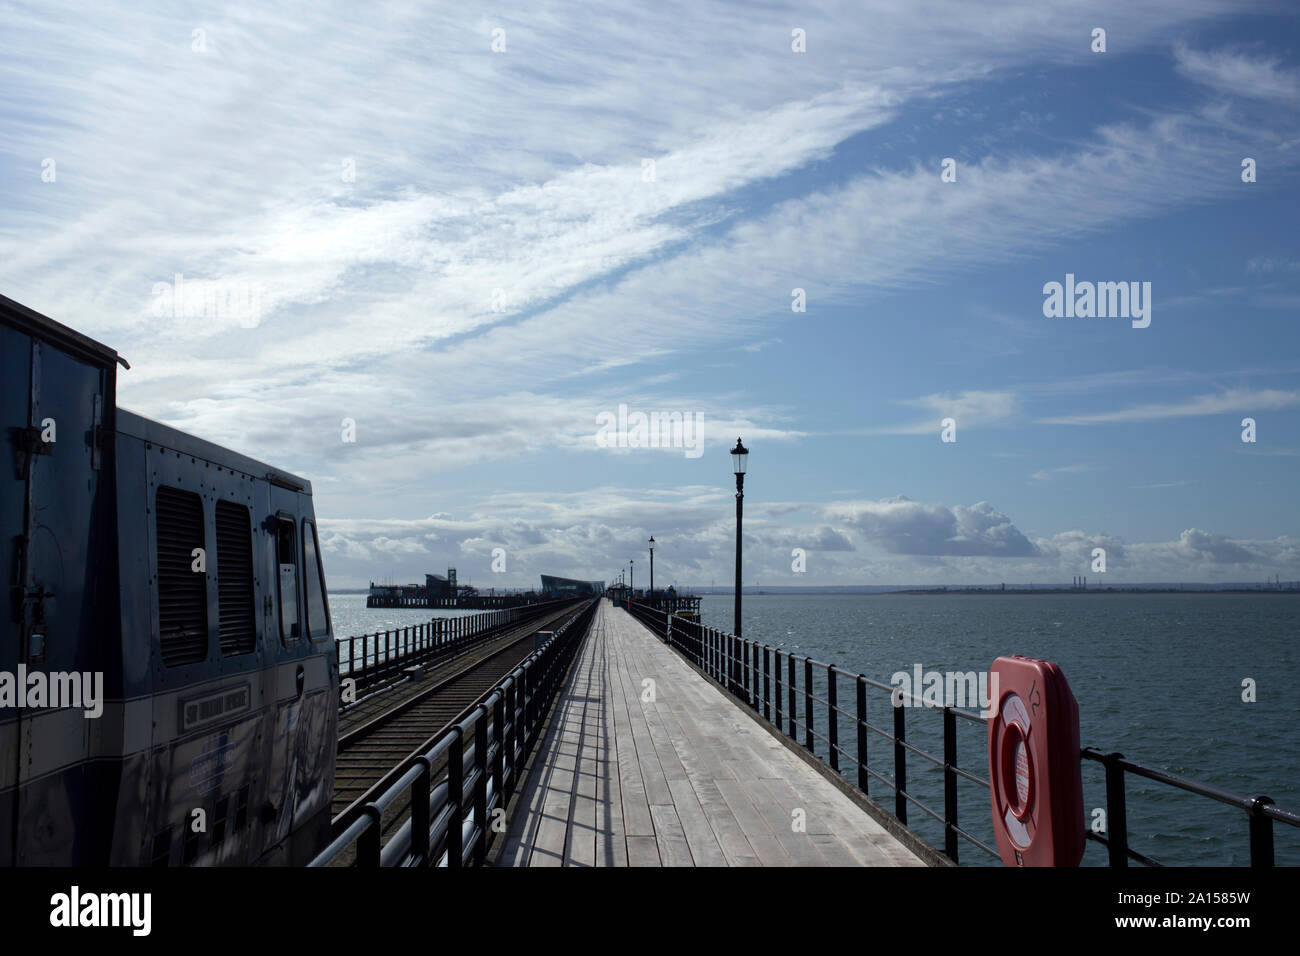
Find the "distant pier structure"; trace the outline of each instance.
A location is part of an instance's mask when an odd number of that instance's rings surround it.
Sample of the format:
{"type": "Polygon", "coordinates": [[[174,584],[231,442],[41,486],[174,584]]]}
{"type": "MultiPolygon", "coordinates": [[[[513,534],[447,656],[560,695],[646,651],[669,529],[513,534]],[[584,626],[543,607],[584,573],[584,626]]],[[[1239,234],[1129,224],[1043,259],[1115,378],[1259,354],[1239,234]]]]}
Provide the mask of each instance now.
{"type": "Polygon", "coordinates": [[[540,591],[482,594],[471,586],[458,584],[456,568],[449,568],[446,575],[425,574],[425,584],[382,585],[371,582],[367,602],[368,608],[404,608],[489,609],[517,607],[559,597],[597,597],[605,592],[605,582],[572,579],[542,574],[540,591]]]}
{"type": "Polygon", "coordinates": [[[543,598],[536,592],[497,593],[481,594],[472,585],[458,585],[456,568],[449,568],[446,575],[425,574],[425,584],[381,585],[371,581],[366,604],[367,608],[432,608],[481,610],[517,607],[537,603],[543,598]]]}
{"type": "Polygon", "coordinates": [[[610,587],[606,593],[618,606],[627,607],[629,598],[633,601],[674,616],[698,622],[700,618],[701,598],[699,595],[679,593],[674,586],[664,589],[655,588],[652,593],[644,589],[632,589],[624,585],[615,584],[610,587]]]}
{"type": "Polygon", "coordinates": [[[566,578],[543,574],[541,578],[541,587],[542,593],[547,595],[596,597],[604,593],[605,586],[603,581],[592,581],[566,578]]]}

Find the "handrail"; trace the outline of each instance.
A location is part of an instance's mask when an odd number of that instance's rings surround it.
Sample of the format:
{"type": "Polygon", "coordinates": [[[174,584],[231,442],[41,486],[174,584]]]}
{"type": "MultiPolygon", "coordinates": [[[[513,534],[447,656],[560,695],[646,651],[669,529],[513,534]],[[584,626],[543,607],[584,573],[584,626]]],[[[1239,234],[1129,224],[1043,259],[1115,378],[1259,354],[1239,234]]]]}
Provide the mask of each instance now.
{"type": "Polygon", "coordinates": [[[388,776],[397,778],[381,791],[373,788],[334,822],[338,835],[308,866],[329,866],[352,848],[356,851],[353,866],[445,866],[453,868],[482,863],[495,831],[490,823],[496,810],[503,810],[522,778],[522,770],[541,729],[543,721],[596,611],[597,599],[591,599],[585,608],[556,629],[554,636],[513,669],[485,695],[427,743],[426,748],[400,762],[388,776]],[[384,844],[381,834],[384,810],[407,800],[406,816],[384,844]],[[433,768],[446,760],[446,768],[435,781],[433,768]]]}
{"type": "Polygon", "coordinates": [[[404,668],[417,664],[433,663],[455,655],[470,647],[499,636],[515,626],[535,619],[572,602],[570,598],[455,617],[435,617],[425,623],[344,638],[335,638],[341,679],[353,681],[354,692],[372,688],[399,674],[404,668]]]}
{"type": "MultiPolygon", "coordinates": [[[[867,795],[872,776],[895,794],[894,816],[906,827],[909,803],[944,825],[944,855],[959,863],[958,840],[962,839],[997,859],[999,853],[958,824],[958,780],[968,781],[988,791],[989,781],[957,765],[956,720],[987,725],[984,716],[966,709],[931,703],[895,687],[817,660],[726,633],[642,604],[630,603],[629,612],[752,711],[867,795]],[[933,755],[906,740],[904,697],[927,710],[943,712],[943,757],[933,755]],[[944,777],[944,805],[942,814],[908,791],[906,757],[909,752],[942,769],[944,777]],[[866,764],[869,732],[885,738],[893,744],[894,770],[892,780],[866,764]],[[889,693],[893,707],[893,731],[886,731],[867,722],[866,690],[889,693]],[[842,717],[856,730],[856,751],[850,752],[840,746],[839,722],[842,717]],[[850,680],[856,691],[854,708],[845,708],[838,703],[839,678],[850,680]],[[814,702],[822,705],[828,721],[825,734],[814,725],[814,702]],[[824,675],[825,697],[813,693],[814,668],[824,675]],[[856,765],[856,780],[840,770],[841,755],[856,765]],[[818,754],[817,740],[825,745],[818,754]],[[784,679],[781,657],[786,659],[784,679]]],[[[1248,815],[1251,866],[1274,865],[1273,821],[1300,828],[1300,813],[1276,806],[1267,795],[1247,796],[1125,759],[1121,754],[1084,747],[1079,758],[1100,763],[1105,767],[1107,836],[1087,830],[1087,837],[1107,847],[1109,866],[1125,866],[1130,859],[1154,867],[1162,864],[1128,846],[1125,777],[1131,774],[1235,807],[1248,815]]]]}

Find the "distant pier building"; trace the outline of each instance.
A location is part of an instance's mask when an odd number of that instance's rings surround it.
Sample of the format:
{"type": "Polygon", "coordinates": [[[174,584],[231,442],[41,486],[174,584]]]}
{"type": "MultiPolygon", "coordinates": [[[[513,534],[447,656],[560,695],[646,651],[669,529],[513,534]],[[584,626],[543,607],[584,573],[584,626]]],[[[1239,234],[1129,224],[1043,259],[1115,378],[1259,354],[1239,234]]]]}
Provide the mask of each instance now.
{"type": "Polygon", "coordinates": [[[604,593],[605,586],[603,581],[587,581],[542,574],[541,579],[541,590],[544,595],[577,596],[598,596],[604,593]]]}

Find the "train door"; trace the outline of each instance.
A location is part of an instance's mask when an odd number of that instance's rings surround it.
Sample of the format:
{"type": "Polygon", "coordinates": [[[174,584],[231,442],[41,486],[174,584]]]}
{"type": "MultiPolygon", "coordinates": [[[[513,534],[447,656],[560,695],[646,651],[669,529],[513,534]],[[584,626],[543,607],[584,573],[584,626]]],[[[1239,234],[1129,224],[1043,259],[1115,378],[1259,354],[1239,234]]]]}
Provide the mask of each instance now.
{"type": "Polygon", "coordinates": [[[337,744],[338,683],[337,654],[330,618],[322,557],[310,500],[304,496],[300,504],[299,538],[305,656],[299,661],[302,676],[296,757],[295,804],[293,824],[294,846],[291,852],[291,862],[302,863],[314,856],[323,846],[328,834],[337,744]]]}
{"type": "Polygon", "coordinates": [[[301,550],[297,533],[298,519],[298,496],[296,490],[272,481],[270,488],[270,517],[267,523],[269,556],[272,566],[270,575],[274,621],[270,623],[267,642],[270,660],[275,661],[273,742],[268,787],[270,804],[275,810],[275,819],[266,832],[266,848],[278,847],[291,835],[297,775],[296,748],[302,709],[301,698],[305,683],[305,670],[301,659],[304,642],[304,615],[300,581],[301,550]]]}
{"type": "Polygon", "coordinates": [[[97,776],[112,773],[85,763],[91,734],[85,722],[103,715],[106,685],[113,682],[116,623],[115,551],[111,469],[104,463],[101,442],[113,393],[113,360],[87,348],[82,340],[65,342],[49,329],[50,341],[0,324],[3,341],[2,403],[10,441],[3,510],[3,570],[11,604],[0,667],[10,678],[0,692],[0,791],[6,832],[0,839],[0,861],[15,865],[75,865],[104,859],[98,852],[110,822],[97,799],[97,776]]]}
{"type": "MultiPolygon", "coordinates": [[[[0,572],[6,587],[20,579],[21,544],[26,534],[26,454],[17,442],[5,441],[0,456],[0,542],[0,572]]],[[[27,428],[30,416],[30,339],[16,329],[0,324],[0,412],[7,432],[27,428]]],[[[12,866],[16,863],[14,839],[17,816],[17,782],[20,753],[20,709],[13,702],[0,698],[0,866],[12,866]]],[[[16,603],[7,609],[3,639],[0,643],[0,675],[16,675],[25,634],[17,621],[23,599],[17,590],[7,590],[6,598],[16,603]]]]}

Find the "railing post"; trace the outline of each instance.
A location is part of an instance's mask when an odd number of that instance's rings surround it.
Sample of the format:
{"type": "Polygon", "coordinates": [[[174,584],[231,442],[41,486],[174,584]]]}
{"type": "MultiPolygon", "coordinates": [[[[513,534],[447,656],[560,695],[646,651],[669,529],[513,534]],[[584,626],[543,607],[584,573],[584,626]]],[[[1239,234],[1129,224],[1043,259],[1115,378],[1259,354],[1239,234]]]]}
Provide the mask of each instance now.
{"type": "Polygon", "coordinates": [[[807,749],[815,755],[815,741],[813,733],[814,724],[812,702],[812,662],[810,658],[804,657],[804,693],[805,715],[805,744],[807,749]]]}
{"type": "Polygon", "coordinates": [[[895,813],[900,822],[907,824],[906,773],[905,724],[904,719],[905,707],[901,700],[895,701],[893,720],[895,779],[895,813]]]}
{"type": "Polygon", "coordinates": [[[416,759],[423,769],[412,785],[411,798],[411,853],[423,865],[428,865],[429,843],[429,800],[431,764],[427,758],[420,754],[416,759]]]}
{"type": "Polygon", "coordinates": [[[506,805],[508,795],[513,793],[517,779],[516,762],[516,740],[519,721],[517,697],[518,678],[511,676],[504,691],[508,726],[505,731],[503,746],[508,762],[506,766],[504,790],[502,797],[502,807],[506,805]]]}
{"type": "Polygon", "coordinates": [[[490,769],[488,762],[488,738],[487,729],[489,714],[486,707],[480,707],[475,724],[475,763],[476,779],[474,789],[474,799],[475,841],[472,849],[475,865],[482,865],[486,855],[487,833],[487,786],[490,769]]]}
{"type": "Polygon", "coordinates": [[[838,736],[837,691],[837,679],[833,663],[827,667],[828,734],[829,742],[829,754],[831,769],[839,771],[838,736]]]}
{"type": "Polygon", "coordinates": [[[774,684],[774,725],[778,732],[781,730],[783,722],[782,715],[782,703],[783,699],[781,677],[782,670],[781,665],[781,651],[773,648],[773,669],[775,677],[774,684]]]}
{"type": "Polygon", "coordinates": [[[770,678],[769,666],[770,660],[770,649],[766,644],[763,647],[762,670],[763,676],[763,712],[765,720],[771,721],[770,678]]]}
{"type": "Polygon", "coordinates": [[[955,863],[959,862],[958,836],[957,831],[958,822],[957,779],[956,769],[957,759],[956,717],[951,707],[945,706],[943,710],[945,821],[945,854],[955,863]]]}
{"type": "Polygon", "coordinates": [[[497,695],[492,711],[493,725],[492,741],[495,746],[495,754],[492,761],[492,775],[493,789],[499,801],[499,806],[504,810],[507,803],[504,787],[504,721],[505,695],[502,689],[497,695]]]}
{"type": "Polygon", "coordinates": [[[1257,796],[1252,798],[1252,805],[1249,814],[1251,867],[1274,867],[1273,820],[1264,814],[1264,807],[1275,802],[1268,796],[1257,796]]]}
{"type": "Polygon", "coordinates": [[[451,743],[448,754],[448,799],[452,812],[447,831],[448,868],[460,868],[463,863],[463,803],[464,781],[463,750],[464,746],[463,731],[457,726],[451,730],[451,743]]]}
{"type": "Polygon", "coordinates": [[[1119,762],[1123,757],[1122,753],[1112,752],[1104,756],[1106,796],[1107,794],[1107,834],[1108,864],[1113,867],[1124,867],[1128,866],[1126,806],[1124,771],[1119,762]]]}
{"type": "Polygon", "coordinates": [[[381,815],[372,802],[363,808],[363,812],[370,817],[371,823],[362,833],[359,838],[356,855],[356,863],[359,868],[379,868],[381,855],[380,840],[380,831],[381,815]]]}
{"type": "Polygon", "coordinates": [[[727,686],[729,691],[734,695],[737,688],[735,657],[736,652],[734,635],[729,633],[726,639],[726,658],[727,686]]]}
{"type": "Polygon", "coordinates": [[[745,702],[752,705],[751,689],[750,650],[750,644],[746,639],[740,639],[742,660],[742,686],[745,702]]]}
{"type": "Polygon", "coordinates": [[[866,699],[866,684],[864,676],[858,675],[856,682],[856,703],[858,786],[864,793],[868,793],[867,750],[866,699]]]}
{"type": "Polygon", "coordinates": [[[795,656],[790,652],[787,656],[788,672],[787,684],[788,694],[788,709],[787,713],[789,726],[788,735],[793,739],[797,740],[796,724],[797,718],[795,656]]]}

